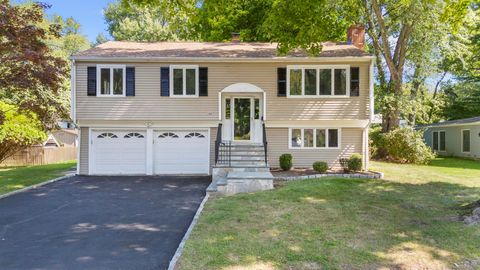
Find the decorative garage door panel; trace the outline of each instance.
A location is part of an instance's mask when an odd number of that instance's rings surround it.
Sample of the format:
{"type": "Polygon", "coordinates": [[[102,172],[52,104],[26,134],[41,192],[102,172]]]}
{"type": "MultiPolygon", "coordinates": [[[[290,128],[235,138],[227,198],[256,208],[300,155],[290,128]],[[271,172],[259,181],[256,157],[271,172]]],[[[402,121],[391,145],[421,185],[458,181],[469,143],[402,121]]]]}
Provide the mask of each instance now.
{"type": "Polygon", "coordinates": [[[189,131],[168,130],[164,131],[156,131],[154,134],[154,174],[209,174],[209,143],[210,143],[208,131],[189,131]]]}
{"type": "Polygon", "coordinates": [[[92,131],[92,142],[93,161],[92,168],[95,174],[146,174],[146,131],[134,131],[104,130],[101,131],[92,131]]]}

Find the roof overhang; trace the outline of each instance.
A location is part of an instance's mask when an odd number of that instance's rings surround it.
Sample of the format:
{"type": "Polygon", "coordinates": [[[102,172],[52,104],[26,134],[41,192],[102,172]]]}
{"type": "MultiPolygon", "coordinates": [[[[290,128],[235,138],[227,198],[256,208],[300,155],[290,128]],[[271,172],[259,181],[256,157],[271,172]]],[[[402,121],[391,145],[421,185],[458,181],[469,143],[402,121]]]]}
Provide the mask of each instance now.
{"type": "Polygon", "coordinates": [[[441,125],[424,125],[416,127],[419,129],[422,128],[441,128],[446,127],[463,126],[480,125],[480,121],[474,121],[476,122],[464,123],[456,123],[441,125]]]}
{"type": "Polygon", "coordinates": [[[302,62],[306,63],[313,62],[317,63],[318,62],[366,62],[376,58],[373,56],[356,56],[334,57],[284,57],[262,58],[251,58],[239,57],[241,58],[215,57],[103,57],[81,56],[73,56],[69,58],[76,61],[93,62],[187,62],[191,63],[198,62],[266,62],[302,62]]]}

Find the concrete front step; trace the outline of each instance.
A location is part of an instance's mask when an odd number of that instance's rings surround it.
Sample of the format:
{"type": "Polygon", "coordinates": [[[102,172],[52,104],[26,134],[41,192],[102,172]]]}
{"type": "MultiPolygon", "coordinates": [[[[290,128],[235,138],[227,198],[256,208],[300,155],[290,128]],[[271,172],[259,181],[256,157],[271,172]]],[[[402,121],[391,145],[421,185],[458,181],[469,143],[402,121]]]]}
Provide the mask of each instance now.
{"type": "Polygon", "coordinates": [[[227,176],[227,181],[235,179],[236,180],[240,179],[241,180],[265,180],[272,179],[274,178],[270,171],[266,171],[262,172],[229,172],[227,176]]]}
{"type": "Polygon", "coordinates": [[[242,160],[259,161],[265,161],[265,157],[263,156],[258,156],[240,155],[232,155],[231,158],[232,161],[242,160]]]}
{"type": "Polygon", "coordinates": [[[261,164],[258,162],[253,163],[255,164],[249,164],[245,162],[231,162],[231,164],[218,164],[214,167],[221,168],[268,168],[269,166],[263,162],[261,164]]]}

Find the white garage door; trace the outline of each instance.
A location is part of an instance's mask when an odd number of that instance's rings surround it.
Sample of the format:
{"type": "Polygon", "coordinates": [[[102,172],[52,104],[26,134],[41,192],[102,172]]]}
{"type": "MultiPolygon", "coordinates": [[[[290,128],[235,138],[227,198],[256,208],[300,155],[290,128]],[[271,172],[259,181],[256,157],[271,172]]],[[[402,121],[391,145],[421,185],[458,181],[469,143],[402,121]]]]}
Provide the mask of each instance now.
{"type": "Polygon", "coordinates": [[[208,131],[178,131],[173,130],[169,131],[158,131],[154,133],[154,174],[209,174],[209,143],[210,143],[208,131]]]}
{"type": "Polygon", "coordinates": [[[144,131],[136,131],[128,130],[124,131],[114,130],[104,130],[100,131],[92,131],[92,151],[93,157],[91,160],[94,174],[145,174],[146,170],[146,135],[144,131]]]}

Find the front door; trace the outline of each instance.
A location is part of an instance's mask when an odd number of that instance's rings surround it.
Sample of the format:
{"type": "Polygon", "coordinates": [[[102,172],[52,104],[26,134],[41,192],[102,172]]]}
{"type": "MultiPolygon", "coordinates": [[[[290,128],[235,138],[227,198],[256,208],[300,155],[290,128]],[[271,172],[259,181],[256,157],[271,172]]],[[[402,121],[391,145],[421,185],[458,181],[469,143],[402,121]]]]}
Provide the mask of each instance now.
{"type": "Polygon", "coordinates": [[[251,127],[252,125],[251,120],[253,119],[252,114],[252,98],[234,98],[233,106],[234,110],[233,121],[233,139],[236,141],[251,141],[252,131],[251,127]]]}

